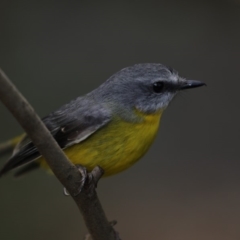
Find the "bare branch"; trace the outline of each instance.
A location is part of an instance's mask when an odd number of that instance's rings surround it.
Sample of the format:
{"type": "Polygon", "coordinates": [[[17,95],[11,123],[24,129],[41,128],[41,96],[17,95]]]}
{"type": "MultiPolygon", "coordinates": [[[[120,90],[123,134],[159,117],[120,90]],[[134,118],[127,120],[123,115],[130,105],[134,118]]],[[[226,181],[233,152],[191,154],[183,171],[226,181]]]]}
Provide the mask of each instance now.
{"type": "Polygon", "coordinates": [[[113,228],[107,219],[97,196],[95,189],[88,187],[92,184],[90,180],[85,186],[79,195],[79,184],[82,179],[82,177],[79,171],[67,158],[41,120],[27,101],[11,82],[0,68],[0,99],[18,121],[46,160],[53,172],[69,193],[72,196],[84,218],[88,230],[94,240],[115,240],[117,236],[113,228]],[[88,194],[90,190],[92,194],[88,194]]]}

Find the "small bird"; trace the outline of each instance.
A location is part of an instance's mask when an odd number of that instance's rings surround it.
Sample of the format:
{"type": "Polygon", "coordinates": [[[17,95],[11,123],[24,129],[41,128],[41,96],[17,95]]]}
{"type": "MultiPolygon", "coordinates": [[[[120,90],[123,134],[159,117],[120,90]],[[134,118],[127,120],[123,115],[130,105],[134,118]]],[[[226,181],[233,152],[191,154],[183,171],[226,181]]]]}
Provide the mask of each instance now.
{"type": "MultiPolygon", "coordinates": [[[[43,118],[42,120],[66,155],[74,164],[84,166],[89,172],[98,164],[104,171],[104,176],[109,176],[120,172],[130,167],[142,157],[148,150],[154,140],[158,130],[162,114],[170,102],[178,92],[186,89],[198,87],[205,85],[203,82],[192,80],[187,80],[179,76],[175,70],[158,63],[143,63],[124,68],[112,76],[97,88],[84,96],[79,97],[43,118]]],[[[20,167],[14,176],[19,176],[36,168],[41,167],[49,169],[48,165],[37,149],[27,135],[25,135],[12,141],[17,143],[12,155],[0,171],[0,176],[13,169],[20,167]]]]}

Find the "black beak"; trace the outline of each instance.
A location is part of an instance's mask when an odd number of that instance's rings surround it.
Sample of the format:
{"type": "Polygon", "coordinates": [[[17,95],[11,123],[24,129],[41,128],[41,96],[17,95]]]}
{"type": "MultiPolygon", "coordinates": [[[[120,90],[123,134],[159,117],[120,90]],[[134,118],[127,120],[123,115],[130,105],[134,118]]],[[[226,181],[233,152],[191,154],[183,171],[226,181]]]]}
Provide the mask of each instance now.
{"type": "Polygon", "coordinates": [[[182,90],[190,88],[194,88],[202,86],[206,86],[206,84],[200,81],[192,80],[186,80],[181,84],[180,89],[181,90],[182,90]]]}

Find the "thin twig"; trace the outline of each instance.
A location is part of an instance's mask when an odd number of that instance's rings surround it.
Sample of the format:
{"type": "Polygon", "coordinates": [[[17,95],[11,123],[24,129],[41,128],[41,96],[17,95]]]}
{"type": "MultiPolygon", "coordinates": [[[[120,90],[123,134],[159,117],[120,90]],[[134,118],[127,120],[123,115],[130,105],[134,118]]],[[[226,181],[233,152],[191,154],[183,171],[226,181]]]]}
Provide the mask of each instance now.
{"type": "Polygon", "coordinates": [[[27,101],[11,82],[0,68],[0,99],[18,121],[45,159],[55,175],[73,198],[83,216],[89,232],[94,240],[116,240],[116,234],[113,228],[109,223],[106,217],[96,193],[95,189],[93,189],[91,194],[89,194],[89,188],[85,185],[80,194],[77,194],[79,189],[79,184],[81,181],[82,177],[77,168],[69,161],[56,142],[41,120],[27,101]]]}

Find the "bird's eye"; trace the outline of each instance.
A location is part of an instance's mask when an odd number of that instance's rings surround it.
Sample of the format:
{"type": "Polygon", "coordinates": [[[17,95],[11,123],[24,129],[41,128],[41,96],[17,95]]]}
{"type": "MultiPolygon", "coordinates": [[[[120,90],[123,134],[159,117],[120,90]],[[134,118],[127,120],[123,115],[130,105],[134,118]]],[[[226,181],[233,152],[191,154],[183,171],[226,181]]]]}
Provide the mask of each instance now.
{"type": "Polygon", "coordinates": [[[153,88],[154,92],[159,93],[163,90],[164,84],[165,83],[158,81],[160,82],[156,82],[153,84],[153,88]]]}

